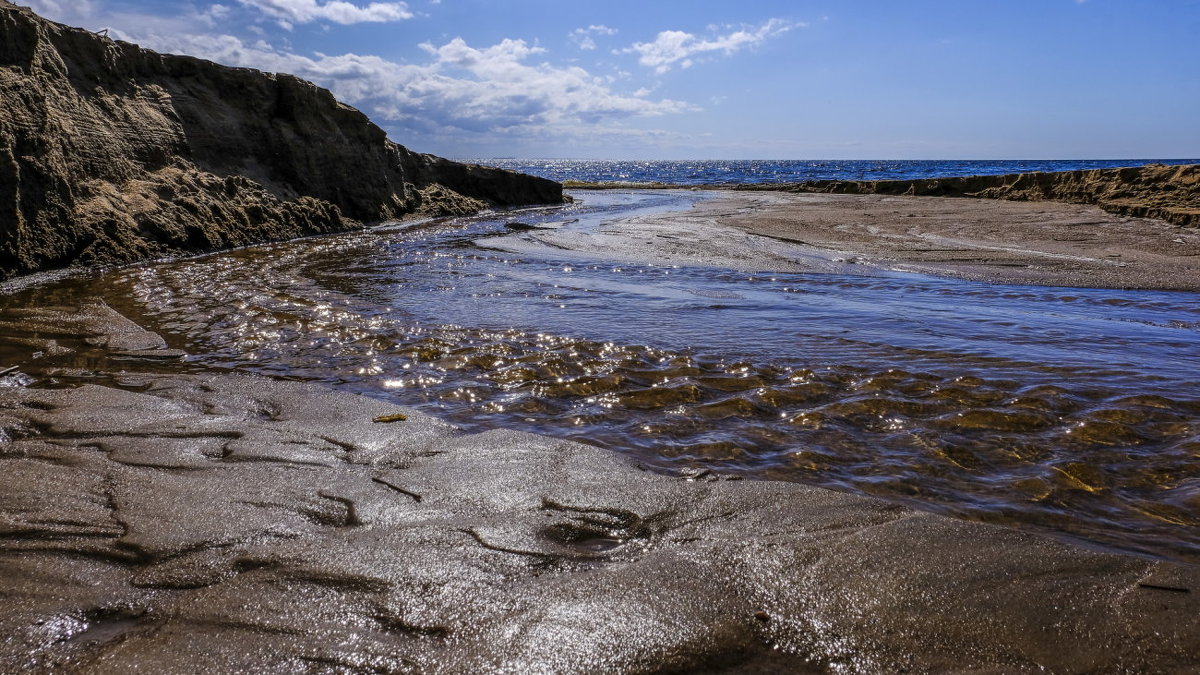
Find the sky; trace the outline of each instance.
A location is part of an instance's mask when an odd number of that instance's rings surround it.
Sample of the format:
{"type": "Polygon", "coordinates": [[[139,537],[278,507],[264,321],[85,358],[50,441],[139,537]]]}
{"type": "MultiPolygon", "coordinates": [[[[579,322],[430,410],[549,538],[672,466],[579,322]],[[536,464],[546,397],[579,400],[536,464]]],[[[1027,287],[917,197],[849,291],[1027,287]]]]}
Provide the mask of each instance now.
{"type": "Polygon", "coordinates": [[[96,30],[162,52],[190,54],[224,64],[293,73],[332,90],[339,99],[365,112],[397,142],[416,150],[454,158],[743,159],[1061,159],[1200,158],[1200,0],[746,0],[572,2],[563,0],[16,0],[52,20],[96,30]]]}

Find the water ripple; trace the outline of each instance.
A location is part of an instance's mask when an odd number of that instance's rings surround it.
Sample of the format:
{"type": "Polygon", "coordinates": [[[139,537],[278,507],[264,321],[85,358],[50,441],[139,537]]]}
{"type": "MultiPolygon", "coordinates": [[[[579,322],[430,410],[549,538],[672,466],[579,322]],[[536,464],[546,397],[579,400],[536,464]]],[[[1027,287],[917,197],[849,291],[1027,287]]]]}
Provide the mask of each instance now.
{"type": "MultiPolygon", "coordinates": [[[[876,277],[734,273],[727,270],[560,260],[484,250],[469,242],[505,230],[504,215],[380,230],[119,270],[86,286],[147,327],[166,333],[204,364],[313,380],[422,408],[473,430],[508,427],[580,440],[629,453],[648,465],[668,469],[703,467],[750,477],[801,481],[885,497],[971,518],[1049,528],[1127,550],[1200,561],[1200,387],[1200,297],[1196,294],[999,286],[907,275],[876,277]]],[[[523,221],[583,219],[639,204],[616,194],[608,208],[602,203],[522,214],[523,221]]]]}

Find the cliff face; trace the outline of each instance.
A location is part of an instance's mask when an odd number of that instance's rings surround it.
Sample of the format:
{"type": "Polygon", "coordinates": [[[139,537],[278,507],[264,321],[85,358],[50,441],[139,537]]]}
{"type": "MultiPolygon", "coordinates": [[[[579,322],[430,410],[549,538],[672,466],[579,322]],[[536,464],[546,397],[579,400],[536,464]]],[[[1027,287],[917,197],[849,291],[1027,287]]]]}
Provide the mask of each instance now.
{"type": "Polygon", "coordinates": [[[0,1],[0,278],[71,264],[117,263],[174,253],[200,251],[341,230],[409,213],[464,214],[487,206],[562,202],[560,184],[508,171],[458,163],[411,151],[394,143],[361,112],[336,101],[330,92],[293,76],[226,67],[189,57],[164,55],[42,19],[29,10],[0,1]]]}
{"type": "MultiPolygon", "coordinates": [[[[1138,167],[1057,172],[910,180],[868,181],[813,181],[785,186],[789,191],[924,196],[970,197],[1027,201],[1056,201],[1096,205],[1109,212],[1128,216],[1160,219],[1181,226],[1200,227],[1200,165],[1149,165],[1138,167]]],[[[781,186],[759,186],[759,189],[781,189],[781,186]]]]}

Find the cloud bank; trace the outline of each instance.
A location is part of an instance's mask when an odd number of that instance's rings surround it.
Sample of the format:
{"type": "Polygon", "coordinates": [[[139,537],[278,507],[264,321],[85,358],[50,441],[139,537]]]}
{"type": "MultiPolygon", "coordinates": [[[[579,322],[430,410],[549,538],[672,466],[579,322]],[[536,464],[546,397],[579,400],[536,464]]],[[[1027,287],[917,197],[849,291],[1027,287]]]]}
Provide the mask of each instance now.
{"type": "Polygon", "coordinates": [[[230,35],[153,34],[136,36],[120,34],[120,38],[133,40],[158,51],[190,54],[229,65],[292,73],[331,89],[340,99],[365,110],[379,121],[400,122],[406,129],[427,132],[446,128],[477,132],[530,132],[555,126],[561,131],[577,126],[676,113],[692,109],[688,104],[668,99],[655,100],[613,91],[611,78],[599,77],[578,66],[561,67],[535,60],[546,51],[523,41],[507,39],[489,47],[475,48],[457,36],[444,44],[421,43],[430,60],[419,64],[396,63],[376,56],[353,54],[307,56],[275,48],[265,40],[249,43],[230,35]]]}
{"type": "Polygon", "coordinates": [[[236,0],[242,5],[262,12],[273,19],[283,27],[289,29],[294,25],[323,20],[344,25],[367,22],[383,22],[398,21],[412,18],[413,14],[404,2],[372,2],[363,7],[344,0],[331,0],[321,3],[316,0],[236,0]]]}
{"type": "Polygon", "coordinates": [[[637,53],[641,65],[654,68],[656,73],[662,74],[674,67],[688,68],[697,63],[697,56],[718,54],[731,55],[743,49],[755,46],[769,39],[805,25],[774,18],[752,29],[745,28],[709,38],[702,38],[694,34],[682,31],[665,31],[658,33],[654,41],[634,44],[630,47],[614,52],[620,54],[637,53]]]}
{"type": "MultiPolygon", "coordinates": [[[[24,0],[50,19],[97,28],[110,26],[110,35],[165,53],[187,54],[227,65],[290,73],[332,90],[339,99],[363,110],[401,141],[419,138],[459,148],[509,142],[530,147],[550,144],[602,147],[615,143],[633,147],[679,141],[678,134],[646,128],[645,119],[700,110],[690,103],[661,96],[610,64],[604,74],[554,55],[542,46],[519,39],[503,39],[491,45],[471,44],[460,36],[419,43],[420,53],[404,62],[352,51],[336,54],[297,51],[279,29],[320,22],[338,24],[406,20],[415,17],[407,3],[330,0],[229,0],[223,3],[197,3],[175,12],[121,10],[129,6],[103,0],[24,0]],[[238,25],[261,37],[235,33],[238,25]]],[[[637,54],[639,62],[660,72],[690,66],[709,55],[733,54],[800,25],[774,19],[753,27],[717,29],[708,38],[678,31],[659,32],[657,40],[614,52],[637,54]]],[[[596,41],[619,33],[607,25],[593,24],[573,30],[567,37],[581,50],[596,50],[596,41]]]]}
{"type": "Polygon", "coordinates": [[[593,36],[611,36],[617,34],[617,30],[604,25],[590,25],[585,28],[578,28],[571,32],[568,36],[582,50],[588,51],[596,49],[597,46],[593,36]]]}

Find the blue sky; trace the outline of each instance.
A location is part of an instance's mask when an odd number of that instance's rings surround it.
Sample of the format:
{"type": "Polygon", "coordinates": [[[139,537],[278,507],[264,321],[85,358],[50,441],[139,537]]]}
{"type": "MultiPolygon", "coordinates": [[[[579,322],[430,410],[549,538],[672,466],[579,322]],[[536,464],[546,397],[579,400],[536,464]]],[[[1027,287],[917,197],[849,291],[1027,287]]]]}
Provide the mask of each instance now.
{"type": "Polygon", "coordinates": [[[436,0],[16,0],[59,22],[100,30],[159,51],[191,54],[222,63],[297,74],[332,89],[340,99],[366,112],[398,142],[419,151],[455,157],[866,159],[1173,158],[1200,157],[1200,0],[1065,0],[693,1],[608,0],[604,2],[436,0]]]}

